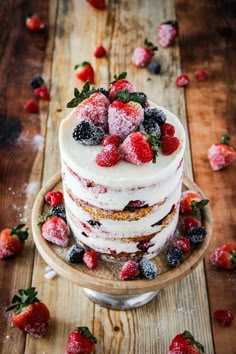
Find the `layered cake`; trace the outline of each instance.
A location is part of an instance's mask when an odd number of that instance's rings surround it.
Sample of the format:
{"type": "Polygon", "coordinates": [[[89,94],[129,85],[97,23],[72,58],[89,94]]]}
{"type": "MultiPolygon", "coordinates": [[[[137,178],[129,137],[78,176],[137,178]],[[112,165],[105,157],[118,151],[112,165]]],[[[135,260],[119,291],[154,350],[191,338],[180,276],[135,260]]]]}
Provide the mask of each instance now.
{"type": "Polygon", "coordinates": [[[128,93],[135,90],[131,89],[127,90],[124,83],[119,90],[126,94],[126,100],[122,102],[122,97],[117,94],[111,99],[107,91],[99,89],[87,93],[76,91],[72,106],[76,107],[61,123],[59,135],[59,141],[61,157],[64,198],[68,224],[76,240],[87,249],[95,250],[104,259],[112,260],[117,259],[121,260],[142,257],[151,258],[160,253],[169,243],[173,237],[176,229],[179,211],[179,205],[182,183],[183,158],[185,146],[185,132],[178,118],[166,109],[144,99],[146,95],[138,93],[144,100],[140,103],[133,92],[128,100],[128,93]],[[137,152],[132,144],[139,143],[141,138],[145,141],[137,152]],[[148,143],[151,148],[151,157],[147,156],[146,147],[148,143]],[[89,132],[95,128],[94,139],[90,137],[89,132]],[[157,148],[152,146],[153,138],[159,147],[157,152],[157,148]],[[112,159],[107,158],[106,154],[112,152],[112,159]],[[165,139],[170,145],[164,146],[165,139]],[[156,119],[156,124],[149,124],[156,119]]]}

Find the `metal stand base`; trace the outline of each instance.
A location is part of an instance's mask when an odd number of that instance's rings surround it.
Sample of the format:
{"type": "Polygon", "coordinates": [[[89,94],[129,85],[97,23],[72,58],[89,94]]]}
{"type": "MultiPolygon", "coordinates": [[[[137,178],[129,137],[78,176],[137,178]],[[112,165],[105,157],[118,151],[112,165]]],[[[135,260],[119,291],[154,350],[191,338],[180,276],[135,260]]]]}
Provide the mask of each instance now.
{"type": "Polygon", "coordinates": [[[115,310],[128,310],[137,308],[142,306],[148,303],[156,297],[160,290],[146,293],[142,294],[132,295],[112,295],[104,293],[94,291],[89,289],[83,288],[83,291],[85,294],[89,299],[103,307],[115,310]]]}

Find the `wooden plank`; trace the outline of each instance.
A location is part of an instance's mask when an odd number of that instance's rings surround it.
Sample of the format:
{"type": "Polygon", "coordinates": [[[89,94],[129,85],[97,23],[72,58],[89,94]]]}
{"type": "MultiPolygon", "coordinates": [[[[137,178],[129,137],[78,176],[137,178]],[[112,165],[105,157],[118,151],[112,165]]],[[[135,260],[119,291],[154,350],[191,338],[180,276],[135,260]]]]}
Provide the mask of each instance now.
{"type": "MultiPolygon", "coordinates": [[[[235,177],[235,164],[226,169],[216,172],[211,170],[207,157],[207,151],[211,144],[219,141],[222,134],[229,133],[232,146],[236,147],[236,130],[235,117],[236,103],[234,98],[236,73],[235,61],[236,47],[235,35],[236,23],[234,14],[235,8],[235,1],[226,2],[202,1],[188,3],[177,0],[177,13],[180,25],[180,42],[183,71],[190,75],[191,82],[186,91],[186,99],[190,132],[194,174],[196,182],[204,190],[210,201],[213,213],[214,222],[213,237],[205,261],[207,281],[210,302],[211,314],[217,309],[222,308],[230,309],[236,315],[236,279],[233,273],[219,270],[212,266],[209,258],[215,248],[225,243],[235,243],[235,227],[236,221],[235,192],[236,188],[235,177]],[[204,82],[197,82],[194,78],[194,71],[205,68],[209,74],[209,79],[204,82]]],[[[236,344],[233,338],[236,328],[235,320],[231,326],[223,329],[212,318],[212,323],[216,354],[236,353],[236,344]]]]}

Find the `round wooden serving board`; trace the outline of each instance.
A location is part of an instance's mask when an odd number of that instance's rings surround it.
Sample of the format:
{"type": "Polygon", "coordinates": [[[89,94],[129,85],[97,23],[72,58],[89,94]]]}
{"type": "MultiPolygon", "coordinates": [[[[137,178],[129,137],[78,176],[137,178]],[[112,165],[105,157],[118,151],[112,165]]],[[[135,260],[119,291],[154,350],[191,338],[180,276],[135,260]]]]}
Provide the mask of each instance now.
{"type": "MultiPolygon", "coordinates": [[[[39,216],[45,213],[49,210],[49,206],[44,202],[44,197],[47,192],[54,190],[62,190],[61,174],[59,172],[49,180],[47,184],[40,191],[35,201],[32,213],[32,228],[34,240],[37,248],[39,252],[48,265],[54,269],[61,276],[84,288],[113,295],[129,295],[140,294],[158,290],[176,282],[184,277],[191,272],[201,261],[206,251],[210,241],[212,232],[212,217],[209,204],[202,209],[200,217],[201,224],[207,228],[207,235],[203,243],[191,251],[178,268],[171,268],[167,266],[165,258],[165,251],[153,259],[161,273],[152,280],[140,279],[129,281],[119,281],[119,274],[122,264],[118,263],[99,260],[98,265],[95,270],[90,270],[83,264],[71,264],[66,259],[66,254],[71,245],[75,243],[75,238],[71,236],[70,244],[64,248],[53,244],[45,240],[41,234],[41,226],[38,224],[39,216]]],[[[197,191],[204,197],[202,191],[189,179],[184,176],[183,185],[183,190],[188,189],[197,191]]],[[[177,230],[177,234],[181,234],[181,216],[177,230]]]]}

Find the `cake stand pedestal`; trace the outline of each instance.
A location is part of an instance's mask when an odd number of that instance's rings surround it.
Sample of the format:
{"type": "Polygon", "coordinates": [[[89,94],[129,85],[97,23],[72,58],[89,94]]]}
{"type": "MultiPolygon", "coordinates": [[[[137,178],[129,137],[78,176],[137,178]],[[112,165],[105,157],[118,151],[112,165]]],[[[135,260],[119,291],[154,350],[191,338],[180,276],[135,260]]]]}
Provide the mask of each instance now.
{"type": "MultiPolygon", "coordinates": [[[[123,281],[119,280],[119,272],[122,265],[118,262],[110,262],[99,260],[96,269],[90,270],[83,264],[75,264],[69,263],[66,259],[66,254],[68,250],[75,241],[72,236],[68,247],[63,248],[53,244],[45,240],[41,234],[41,228],[38,224],[39,216],[48,212],[49,206],[45,204],[44,197],[47,192],[54,190],[62,190],[61,174],[57,172],[40,191],[35,201],[32,213],[32,230],[35,244],[39,252],[48,265],[53,269],[61,276],[82,287],[85,294],[92,301],[104,307],[119,310],[133,309],[144,305],[156,297],[160,290],[180,280],[193,271],[203,258],[209,244],[212,233],[212,217],[209,205],[205,206],[200,215],[202,227],[205,226],[207,230],[207,235],[203,243],[199,246],[193,249],[186,257],[179,267],[171,269],[167,266],[165,256],[165,251],[152,259],[156,264],[160,272],[153,280],[139,279],[128,281],[123,281]]],[[[199,187],[189,179],[184,176],[183,183],[183,190],[194,190],[201,194],[204,199],[205,197],[199,187]]],[[[176,233],[181,229],[181,220],[179,220],[176,233]]]]}

